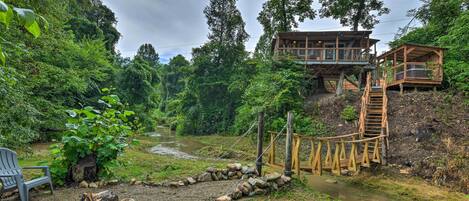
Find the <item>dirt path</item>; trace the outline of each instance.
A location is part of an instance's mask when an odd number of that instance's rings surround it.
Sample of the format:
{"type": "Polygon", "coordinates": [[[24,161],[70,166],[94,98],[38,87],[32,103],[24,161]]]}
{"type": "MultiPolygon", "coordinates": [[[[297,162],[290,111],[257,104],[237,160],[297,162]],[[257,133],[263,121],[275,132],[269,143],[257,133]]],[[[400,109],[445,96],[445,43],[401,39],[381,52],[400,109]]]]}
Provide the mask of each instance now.
{"type": "Polygon", "coordinates": [[[132,198],[138,201],[152,201],[156,200],[161,201],[178,201],[182,200],[191,201],[204,201],[213,200],[220,196],[224,195],[229,191],[234,189],[239,180],[233,180],[229,181],[223,181],[205,182],[179,188],[161,187],[147,187],[142,185],[134,186],[123,184],[100,189],[92,189],[74,188],[60,189],[56,190],[54,195],[50,195],[49,193],[45,194],[45,192],[37,193],[33,193],[31,201],[79,201],[82,194],[90,192],[100,192],[106,190],[110,190],[116,193],[120,199],[128,198],[132,198]]]}

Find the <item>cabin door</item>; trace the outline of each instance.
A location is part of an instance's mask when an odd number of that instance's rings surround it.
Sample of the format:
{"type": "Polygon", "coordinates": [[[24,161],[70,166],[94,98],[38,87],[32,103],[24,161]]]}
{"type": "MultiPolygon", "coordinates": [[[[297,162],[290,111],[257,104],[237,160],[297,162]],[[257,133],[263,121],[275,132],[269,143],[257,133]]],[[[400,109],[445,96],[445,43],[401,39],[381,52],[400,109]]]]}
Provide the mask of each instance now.
{"type": "Polygon", "coordinates": [[[325,50],[324,49],[325,53],[325,60],[335,60],[336,48],[335,50],[336,46],[335,48],[335,43],[326,43],[324,44],[325,50]]]}

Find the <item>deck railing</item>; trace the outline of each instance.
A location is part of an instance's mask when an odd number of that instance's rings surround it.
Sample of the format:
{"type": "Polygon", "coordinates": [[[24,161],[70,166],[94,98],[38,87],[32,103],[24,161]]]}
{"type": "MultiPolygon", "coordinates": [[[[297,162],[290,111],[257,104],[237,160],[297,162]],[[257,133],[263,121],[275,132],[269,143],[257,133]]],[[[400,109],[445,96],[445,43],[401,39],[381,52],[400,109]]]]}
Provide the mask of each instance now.
{"type": "Polygon", "coordinates": [[[395,66],[391,67],[391,78],[386,81],[390,84],[401,81],[421,80],[436,81],[442,82],[442,67],[440,64],[436,64],[423,62],[404,62],[406,63],[401,63],[395,66]]]}
{"type": "Polygon", "coordinates": [[[311,61],[338,62],[370,62],[373,55],[370,54],[366,49],[360,48],[277,48],[277,56],[291,56],[298,60],[304,61],[309,62],[307,61],[311,61]]]}
{"type": "Polygon", "coordinates": [[[369,71],[367,74],[366,84],[363,95],[361,98],[361,109],[359,119],[359,133],[362,138],[365,132],[365,127],[367,112],[367,105],[369,104],[370,100],[370,96],[369,96],[371,89],[371,85],[372,81],[371,78],[371,74],[369,71]]]}

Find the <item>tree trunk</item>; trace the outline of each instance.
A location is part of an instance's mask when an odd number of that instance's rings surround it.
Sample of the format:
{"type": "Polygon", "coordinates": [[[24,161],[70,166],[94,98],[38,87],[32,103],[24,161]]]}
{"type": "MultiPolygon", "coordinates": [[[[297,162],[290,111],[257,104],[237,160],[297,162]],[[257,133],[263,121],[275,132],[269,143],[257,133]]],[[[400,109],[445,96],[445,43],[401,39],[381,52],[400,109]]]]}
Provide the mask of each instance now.
{"type": "Polygon", "coordinates": [[[340,75],[339,81],[337,82],[336,91],[336,95],[341,95],[343,92],[344,79],[345,77],[344,71],[342,71],[340,75]]]}

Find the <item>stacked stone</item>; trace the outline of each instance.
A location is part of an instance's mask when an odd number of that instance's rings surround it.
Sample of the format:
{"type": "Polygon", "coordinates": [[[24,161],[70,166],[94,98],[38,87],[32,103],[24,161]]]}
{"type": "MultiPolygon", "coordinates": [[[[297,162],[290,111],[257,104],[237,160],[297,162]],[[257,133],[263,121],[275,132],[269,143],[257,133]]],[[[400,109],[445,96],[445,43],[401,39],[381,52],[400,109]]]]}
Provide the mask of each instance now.
{"type": "Polygon", "coordinates": [[[277,173],[273,173],[267,175],[263,177],[251,177],[246,181],[239,184],[235,190],[231,193],[227,195],[222,196],[216,199],[218,201],[228,201],[240,199],[244,196],[264,195],[271,192],[276,191],[285,186],[291,182],[291,178],[277,173]]]}
{"type": "Polygon", "coordinates": [[[234,163],[232,164],[228,164],[226,168],[222,169],[218,169],[213,167],[209,167],[204,173],[178,181],[170,182],[161,185],[165,186],[174,187],[179,187],[196,184],[197,183],[202,182],[219,181],[224,180],[247,179],[257,176],[257,170],[253,167],[243,166],[239,163],[234,163]]]}

